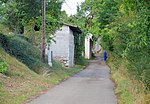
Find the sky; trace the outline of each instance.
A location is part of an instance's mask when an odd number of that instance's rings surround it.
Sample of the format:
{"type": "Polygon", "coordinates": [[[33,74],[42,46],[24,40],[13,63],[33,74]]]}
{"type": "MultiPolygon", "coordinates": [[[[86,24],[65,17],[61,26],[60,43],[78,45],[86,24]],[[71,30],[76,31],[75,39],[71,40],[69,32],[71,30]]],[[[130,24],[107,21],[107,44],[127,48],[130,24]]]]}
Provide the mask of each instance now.
{"type": "Polygon", "coordinates": [[[84,2],[86,0],[65,0],[65,1],[62,6],[62,10],[65,10],[68,15],[72,15],[76,14],[77,10],[76,12],[77,7],[76,7],[78,3],[80,6],[81,2],[84,2]]]}

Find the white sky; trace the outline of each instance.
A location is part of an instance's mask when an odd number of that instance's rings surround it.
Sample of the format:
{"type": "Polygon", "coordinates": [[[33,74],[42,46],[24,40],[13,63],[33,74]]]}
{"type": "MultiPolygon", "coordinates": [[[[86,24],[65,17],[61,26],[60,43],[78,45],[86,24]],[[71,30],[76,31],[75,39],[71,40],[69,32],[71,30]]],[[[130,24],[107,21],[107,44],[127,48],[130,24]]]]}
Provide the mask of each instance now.
{"type": "Polygon", "coordinates": [[[77,6],[78,3],[80,6],[81,2],[84,2],[86,0],[65,0],[66,3],[63,3],[62,8],[62,10],[65,10],[68,15],[69,15],[73,14],[72,15],[76,14],[77,10],[76,12],[77,6]]]}

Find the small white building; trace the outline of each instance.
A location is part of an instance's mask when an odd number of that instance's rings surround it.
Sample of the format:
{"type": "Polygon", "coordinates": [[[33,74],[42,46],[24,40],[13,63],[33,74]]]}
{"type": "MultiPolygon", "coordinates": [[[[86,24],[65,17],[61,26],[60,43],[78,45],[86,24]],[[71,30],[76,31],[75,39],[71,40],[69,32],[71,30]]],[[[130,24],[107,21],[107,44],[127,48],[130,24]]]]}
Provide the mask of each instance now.
{"type": "Polygon", "coordinates": [[[99,53],[99,51],[100,51],[102,47],[100,45],[100,41],[101,41],[100,37],[97,38],[95,42],[95,44],[93,40],[94,36],[90,33],[88,33],[85,38],[85,57],[86,59],[90,59],[92,56],[92,52],[95,54],[99,53]]]}
{"type": "Polygon", "coordinates": [[[76,34],[80,34],[81,32],[81,31],[78,27],[66,24],[64,24],[60,30],[57,30],[54,36],[54,38],[55,42],[52,42],[51,46],[50,44],[50,50],[52,51],[53,55],[53,59],[56,60],[60,61],[63,65],[64,63],[64,66],[73,67],[74,65],[74,47],[75,49],[74,40],[74,35],[76,34]]]}

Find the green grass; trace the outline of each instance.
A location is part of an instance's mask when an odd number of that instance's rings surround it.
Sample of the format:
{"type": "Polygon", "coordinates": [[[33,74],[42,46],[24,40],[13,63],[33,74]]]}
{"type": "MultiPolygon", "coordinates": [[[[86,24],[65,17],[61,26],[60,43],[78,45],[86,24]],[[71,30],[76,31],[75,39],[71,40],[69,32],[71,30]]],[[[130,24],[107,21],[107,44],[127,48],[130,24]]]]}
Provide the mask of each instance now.
{"type": "Polygon", "coordinates": [[[130,86],[128,81],[129,80],[124,77],[120,75],[119,74],[121,73],[117,72],[115,74],[114,72],[113,79],[116,79],[117,87],[115,91],[115,92],[119,97],[119,104],[133,104],[134,98],[131,92],[130,91],[130,86]],[[120,78],[117,78],[118,77],[120,78]]]}
{"type": "Polygon", "coordinates": [[[47,74],[47,78],[52,80],[49,80],[49,83],[54,84],[54,85],[59,83],[64,80],[65,80],[71,76],[81,71],[81,69],[85,66],[76,65],[75,67],[71,68],[66,68],[62,67],[62,65],[58,62],[54,61],[53,64],[53,69],[47,74]]]}
{"type": "Polygon", "coordinates": [[[5,74],[0,73],[0,104],[21,104],[25,102],[34,96],[41,94],[41,92],[48,90],[51,87],[65,80],[76,73],[77,73],[84,67],[82,66],[76,66],[73,68],[65,68],[61,66],[58,62],[54,62],[53,67],[54,68],[49,69],[49,72],[43,75],[42,74],[40,75],[36,74],[34,71],[30,70],[27,66],[23,64],[14,57],[11,56],[4,51],[4,49],[0,48],[0,58],[7,64],[8,68],[8,72],[9,73],[5,74]]]}

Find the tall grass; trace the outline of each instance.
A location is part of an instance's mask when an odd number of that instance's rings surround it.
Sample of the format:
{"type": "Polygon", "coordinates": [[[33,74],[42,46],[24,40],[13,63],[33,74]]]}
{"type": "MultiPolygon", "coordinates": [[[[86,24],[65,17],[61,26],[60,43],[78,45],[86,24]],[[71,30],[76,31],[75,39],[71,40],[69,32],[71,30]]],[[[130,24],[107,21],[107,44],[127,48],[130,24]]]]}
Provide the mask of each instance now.
{"type": "Polygon", "coordinates": [[[150,94],[149,90],[148,90],[143,82],[135,79],[135,76],[134,76],[127,71],[126,65],[126,61],[124,60],[120,60],[121,63],[116,67],[115,63],[118,63],[116,62],[110,61],[109,64],[111,68],[112,78],[115,82],[117,86],[116,87],[115,92],[118,96],[118,100],[119,102],[117,103],[122,104],[150,104],[150,94]]]}

